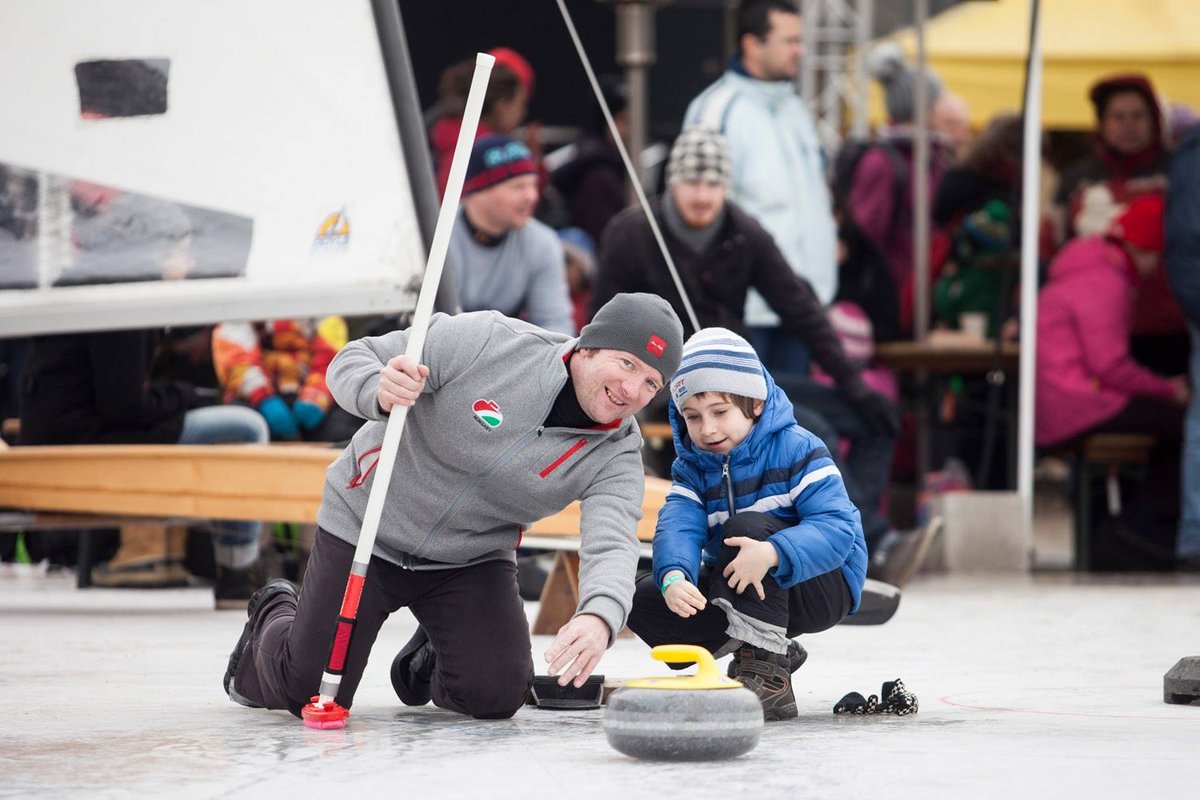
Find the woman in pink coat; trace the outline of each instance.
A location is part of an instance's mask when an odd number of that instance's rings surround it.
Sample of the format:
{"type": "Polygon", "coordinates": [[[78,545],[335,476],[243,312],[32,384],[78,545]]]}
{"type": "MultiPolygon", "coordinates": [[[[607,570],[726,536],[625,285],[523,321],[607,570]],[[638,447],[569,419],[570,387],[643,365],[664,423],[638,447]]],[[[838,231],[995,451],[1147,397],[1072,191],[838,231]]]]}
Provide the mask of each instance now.
{"type": "Polygon", "coordinates": [[[1189,396],[1185,376],[1162,377],[1137,364],[1128,353],[1138,279],[1158,270],[1163,244],[1163,199],[1155,195],[1135,198],[1115,220],[1106,235],[1077,238],[1061,249],[1051,264],[1049,279],[1038,298],[1037,368],[1035,441],[1039,445],[1061,444],[1088,432],[1110,431],[1145,433],[1158,436],[1162,443],[1177,447],[1181,436],[1183,411],[1189,396]]]}

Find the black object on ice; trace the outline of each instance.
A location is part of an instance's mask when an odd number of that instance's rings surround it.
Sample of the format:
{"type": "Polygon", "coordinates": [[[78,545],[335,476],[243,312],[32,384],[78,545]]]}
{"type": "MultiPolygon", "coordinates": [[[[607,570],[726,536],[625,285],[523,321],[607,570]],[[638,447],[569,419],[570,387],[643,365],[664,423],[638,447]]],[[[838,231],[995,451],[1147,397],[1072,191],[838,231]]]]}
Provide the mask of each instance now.
{"type": "Polygon", "coordinates": [[[577,688],[571,683],[565,686],[559,686],[557,676],[535,675],[528,699],[529,703],[540,708],[559,710],[587,710],[600,708],[603,699],[604,675],[590,675],[582,686],[577,688]]]}
{"type": "Polygon", "coordinates": [[[880,625],[886,623],[895,613],[900,603],[901,597],[900,589],[890,584],[875,579],[866,579],[863,588],[858,612],[843,619],[840,625],[880,625]]]}
{"type": "Polygon", "coordinates": [[[1189,704],[1200,705],[1200,655],[1181,658],[1164,676],[1164,702],[1172,704],[1189,704]]]}

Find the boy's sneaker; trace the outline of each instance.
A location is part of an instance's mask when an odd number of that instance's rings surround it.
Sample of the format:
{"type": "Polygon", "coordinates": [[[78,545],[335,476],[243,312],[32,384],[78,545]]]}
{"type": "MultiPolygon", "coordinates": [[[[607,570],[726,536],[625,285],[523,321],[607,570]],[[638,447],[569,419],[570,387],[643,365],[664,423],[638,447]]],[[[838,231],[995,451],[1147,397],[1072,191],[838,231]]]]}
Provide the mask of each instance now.
{"type": "Polygon", "coordinates": [[[405,705],[414,706],[423,706],[431,701],[431,681],[436,663],[436,654],[425,630],[419,625],[414,635],[395,657],[391,667],[391,682],[398,696],[405,705]]]}
{"type": "Polygon", "coordinates": [[[270,605],[272,600],[285,594],[298,600],[298,592],[295,584],[283,579],[276,579],[261,588],[250,597],[247,606],[247,619],[240,637],[230,656],[223,682],[224,689],[231,700],[247,707],[256,708],[261,706],[240,695],[234,685],[234,680],[240,661],[249,645],[250,640],[261,613],[270,605]]]}
{"type": "Polygon", "coordinates": [[[791,684],[791,674],[789,670],[789,654],[777,654],[758,648],[744,647],[738,652],[737,671],[733,677],[755,693],[763,706],[764,720],[768,722],[795,719],[798,715],[797,705],[791,684]]]}
{"type": "MultiPolygon", "coordinates": [[[[789,675],[795,673],[805,662],[808,656],[807,650],[795,640],[789,640],[787,655],[789,675]]],[[[727,669],[727,677],[735,678],[743,652],[749,649],[744,646],[735,651],[727,669]]]]}

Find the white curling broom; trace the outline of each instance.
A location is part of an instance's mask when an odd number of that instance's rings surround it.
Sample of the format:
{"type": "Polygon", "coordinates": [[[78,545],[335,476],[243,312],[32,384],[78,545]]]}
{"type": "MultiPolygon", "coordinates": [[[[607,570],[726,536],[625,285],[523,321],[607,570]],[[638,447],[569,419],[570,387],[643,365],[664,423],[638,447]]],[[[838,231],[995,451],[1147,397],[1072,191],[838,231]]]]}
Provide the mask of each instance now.
{"type": "MultiPolygon", "coordinates": [[[[391,409],[360,533],[340,610],[329,657],[318,692],[302,709],[301,714],[305,726],[321,729],[344,727],[350,712],[335,701],[343,673],[367,572],[409,407],[397,405],[391,409]]],[[[487,85],[495,58],[481,53],[476,55],[476,65],[450,170],[448,183],[439,214],[405,352],[410,359],[420,362],[464,181],[470,155],[474,142],[487,85]]]]}

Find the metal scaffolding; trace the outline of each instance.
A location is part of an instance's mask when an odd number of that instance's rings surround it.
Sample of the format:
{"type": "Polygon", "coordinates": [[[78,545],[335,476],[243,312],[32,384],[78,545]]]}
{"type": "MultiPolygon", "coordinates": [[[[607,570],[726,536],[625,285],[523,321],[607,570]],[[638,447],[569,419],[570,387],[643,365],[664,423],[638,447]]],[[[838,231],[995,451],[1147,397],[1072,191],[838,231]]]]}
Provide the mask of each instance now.
{"type": "Polygon", "coordinates": [[[802,95],[814,118],[818,135],[828,152],[834,152],[847,132],[855,137],[865,137],[868,132],[868,78],[865,67],[866,46],[870,39],[873,22],[874,0],[800,0],[803,21],[804,53],[798,78],[802,95]]]}

